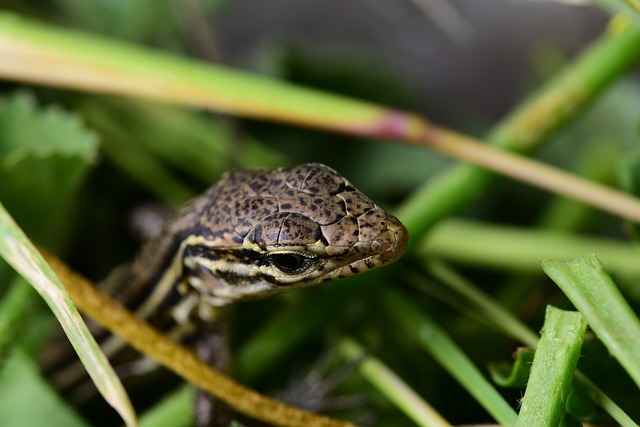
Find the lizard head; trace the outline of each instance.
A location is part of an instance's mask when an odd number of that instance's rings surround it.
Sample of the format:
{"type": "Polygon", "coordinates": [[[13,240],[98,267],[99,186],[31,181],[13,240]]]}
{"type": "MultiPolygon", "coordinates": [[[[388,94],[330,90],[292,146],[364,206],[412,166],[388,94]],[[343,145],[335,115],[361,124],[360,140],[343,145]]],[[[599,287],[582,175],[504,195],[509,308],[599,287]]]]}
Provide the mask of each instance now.
{"type": "Polygon", "coordinates": [[[230,172],[204,194],[210,202],[200,204],[197,209],[200,219],[196,233],[192,228],[183,251],[184,275],[191,288],[198,292],[202,301],[215,306],[224,305],[232,301],[261,297],[288,289],[314,285],[371,270],[396,261],[404,252],[408,242],[407,230],[398,219],[377,205],[334,170],[324,165],[315,163],[270,170],[241,170],[230,172]]]}

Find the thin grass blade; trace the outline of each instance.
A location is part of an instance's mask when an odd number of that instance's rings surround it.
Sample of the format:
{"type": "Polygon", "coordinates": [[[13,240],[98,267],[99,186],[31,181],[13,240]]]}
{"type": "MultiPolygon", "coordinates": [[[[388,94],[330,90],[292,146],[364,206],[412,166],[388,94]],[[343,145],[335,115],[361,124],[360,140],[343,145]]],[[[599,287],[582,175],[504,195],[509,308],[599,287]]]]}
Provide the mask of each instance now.
{"type": "Polygon", "coordinates": [[[128,426],[133,426],[137,424],[134,411],[126,393],[120,381],[92,336],[63,286],[36,249],[6,211],[0,202],[0,255],[22,276],[33,286],[47,303],[59,321],[92,379],[107,402],[117,410],[128,426]]]}
{"type": "Polygon", "coordinates": [[[516,420],[516,413],[478,369],[438,324],[430,319],[397,293],[388,292],[383,300],[385,307],[389,312],[394,320],[398,322],[404,333],[416,337],[423,349],[429,353],[444,368],[502,425],[514,425],[516,420]]]}
{"type": "MultiPolygon", "coordinates": [[[[392,371],[379,360],[373,357],[366,357],[358,366],[359,372],[370,382],[376,386],[378,390],[403,411],[410,418],[419,426],[430,427],[452,427],[449,423],[392,371]]],[[[353,361],[366,352],[363,347],[351,339],[343,339],[338,346],[340,352],[353,361]]]]}

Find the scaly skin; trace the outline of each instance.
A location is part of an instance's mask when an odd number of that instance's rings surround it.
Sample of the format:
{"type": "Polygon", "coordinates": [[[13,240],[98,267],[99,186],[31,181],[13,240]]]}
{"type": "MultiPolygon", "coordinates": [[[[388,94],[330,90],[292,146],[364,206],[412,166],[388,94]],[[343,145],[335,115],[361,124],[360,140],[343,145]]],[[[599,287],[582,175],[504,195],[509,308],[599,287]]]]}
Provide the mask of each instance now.
{"type": "Polygon", "coordinates": [[[287,289],[318,284],[370,270],[393,262],[404,253],[408,240],[407,231],[398,219],[375,204],[335,171],[321,164],[304,164],[292,168],[265,170],[238,170],[229,173],[173,217],[155,240],[147,244],[133,263],[127,282],[128,292],[149,296],[149,290],[162,288],[159,284],[162,278],[172,277],[165,284],[168,291],[158,290],[159,299],[164,299],[171,291],[180,293],[181,299],[190,298],[194,303],[177,316],[189,317],[184,311],[198,307],[198,317],[207,318],[212,307],[222,306],[234,301],[261,297],[287,289]]]}
{"type": "MultiPolygon", "coordinates": [[[[144,246],[129,268],[123,269],[104,283],[111,293],[137,315],[177,339],[200,335],[205,339],[208,331],[214,330],[219,308],[236,301],[262,297],[288,289],[314,285],[364,272],[393,262],[404,253],[408,242],[408,233],[398,219],[378,206],[335,171],[323,164],[305,164],[294,167],[265,170],[242,170],[232,171],[179,211],[167,222],[159,235],[144,246]]],[[[67,358],[44,355],[53,381],[62,389],[72,390],[85,379],[84,370],[78,362],[70,364],[67,358]]],[[[93,331],[105,353],[113,360],[128,361],[122,354],[127,344],[94,325],[93,331]]],[[[224,358],[225,348],[214,351],[224,358]]],[[[220,364],[216,357],[211,357],[211,363],[220,364]]]]}

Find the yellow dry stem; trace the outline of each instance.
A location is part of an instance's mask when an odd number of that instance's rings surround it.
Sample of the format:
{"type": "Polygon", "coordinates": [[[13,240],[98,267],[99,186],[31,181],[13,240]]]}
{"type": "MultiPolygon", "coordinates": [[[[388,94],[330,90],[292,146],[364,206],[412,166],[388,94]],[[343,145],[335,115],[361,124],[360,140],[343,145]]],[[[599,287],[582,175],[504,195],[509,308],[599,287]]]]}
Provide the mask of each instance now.
{"type": "Polygon", "coordinates": [[[167,337],[146,323],[137,318],[121,305],[107,296],[84,277],[73,271],[61,261],[45,251],[41,251],[44,258],[64,285],[78,309],[105,328],[128,342],[132,347],[163,365],[194,385],[208,392],[246,415],[274,425],[286,427],[355,427],[353,424],[310,413],[264,396],[235,382],[230,378],[214,369],[201,360],[191,351],[167,337]]]}

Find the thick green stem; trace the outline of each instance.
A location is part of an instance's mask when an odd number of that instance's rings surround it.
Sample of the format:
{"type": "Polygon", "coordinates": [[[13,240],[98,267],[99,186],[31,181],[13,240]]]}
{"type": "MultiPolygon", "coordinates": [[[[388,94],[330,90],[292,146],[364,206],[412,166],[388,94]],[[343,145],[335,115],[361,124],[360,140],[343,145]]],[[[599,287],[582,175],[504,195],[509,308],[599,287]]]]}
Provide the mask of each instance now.
{"type": "Polygon", "coordinates": [[[591,254],[576,259],[570,262],[564,262],[548,259],[543,261],[542,265],[545,272],[563,291],[579,311],[584,315],[590,326],[611,353],[621,364],[638,386],[640,386],[640,333],[640,321],[629,304],[625,300],[600,261],[595,255],[591,254]]]}
{"type": "Polygon", "coordinates": [[[580,313],[564,311],[553,307],[548,306],[541,338],[537,347],[525,395],[522,401],[522,407],[515,427],[542,426],[558,426],[564,413],[564,405],[567,398],[579,358],[583,340],[587,325],[580,313]]]}

